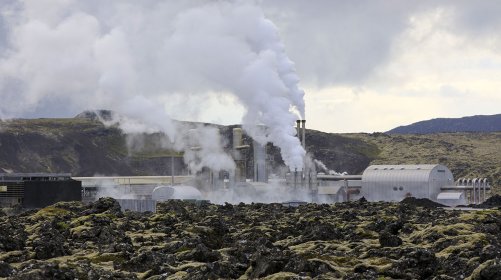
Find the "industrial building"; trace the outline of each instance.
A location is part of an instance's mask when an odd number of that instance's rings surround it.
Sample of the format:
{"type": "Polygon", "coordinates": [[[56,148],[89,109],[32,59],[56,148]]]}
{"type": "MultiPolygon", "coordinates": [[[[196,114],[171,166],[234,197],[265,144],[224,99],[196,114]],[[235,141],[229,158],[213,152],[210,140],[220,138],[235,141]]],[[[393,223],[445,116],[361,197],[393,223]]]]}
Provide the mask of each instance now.
{"type": "Polygon", "coordinates": [[[44,207],[62,201],[81,201],[82,197],[81,181],[71,179],[71,174],[57,174],[35,173],[0,173],[0,207],[7,207],[20,206],[24,208],[37,208],[44,207]]]}
{"type": "Polygon", "coordinates": [[[426,198],[440,202],[439,195],[446,192],[448,198],[454,197],[458,198],[457,204],[465,204],[464,196],[461,196],[461,190],[455,190],[450,188],[447,191],[441,188],[454,186],[454,180],[451,171],[445,166],[437,164],[435,165],[373,165],[368,167],[364,172],[362,176],[362,182],[361,195],[365,197],[368,201],[400,201],[407,197],[426,198]]]}
{"type": "MultiPolygon", "coordinates": [[[[363,197],[369,201],[378,201],[399,202],[407,197],[426,198],[449,206],[476,204],[483,202],[490,187],[486,179],[460,179],[455,182],[452,173],[446,166],[438,164],[406,165],[373,165],[366,168],[362,175],[334,175],[318,173],[310,161],[305,161],[303,170],[292,170],[283,177],[271,179],[270,160],[267,153],[267,147],[255,141],[247,139],[244,144],[244,131],[238,127],[232,130],[232,140],[231,153],[236,164],[235,170],[231,172],[225,171],[214,172],[207,170],[196,176],[178,177],[165,181],[156,176],[156,181],[145,182],[141,185],[134,177],[119,179],[115,178],[113,184],[121,187],[123,194],[131,193],[142,199],[155,199],[151,192],[158,186],[163,186],[156,191],[162,190],[162,200],[175,198],[173,194],[175,190],[182,191],[174,185],[196,186],[201,188],[201,195],[206,195],[211,192],[221,196],[233,198],[246,197],[255,197],[262,193],[266,194],[266,189],[281,185],[286,187],[283,197],[287,197],[293,201],[300,201],[306,198],[308,202],[325,203],[332,203],[357,200],[363,197]]],[[[296,129],[301,145],[306,149],[306,136],[305,120],[298,120],[296,129]]],[[[86,187],[93,178],[83,178],[86,187]]],[[[204,199],[197,195],[193,199],[204,199]]],[[[197,151],[195,142],[193,150],[197,151]]]]}
{"type": "Polygon", "coordinates": [[[438,164],[425,164],[421,165],[373,165],[366,168],[362,175],[328,175],[320,174],[316,176],[317,188],[317,199],[322,202],[327,201],[336,202],[356,200],[363,197],[369,201],[378,201],[397,202],[409,197],[426,198],[448,206],[479,204],[486,200],[486,194],[490,187],[486,179],[461,179],[455,182],[451,171],[446,166],[438,164]]]}
{"type": "MultiPolygon", "coordinates": [[[[238,127],[232,130],[231,153],[236,164],[235,171],[214,171],[204,168],[201,173],[185,176],[161,176],[78,177],[72,178],[81,182],[82,191],[79,197],[70,195],[59,198],[44,198],[38,205],[46,205],[63,200],[77,200],[81,199],[85,202],[91,202],[98,197],[109,196],[120,198],[120,203],[124,209],[151,211],[155,208],[156,202],[168,199],[189,199],[202,200],[210,198],[246,199],[267,196],[275,202],[300,201],[323,203],[332,203],[357,200],[363,197],[369,201],[400,201],[407,197],[426,198],[443,204],[452,206],[483,202],[490,187],[486,179],[460,179],[455,182],[451,172],[446,166],[438,164],[408,165],[371,165],[360,175],[334,175],[318,173],[311,161],[305,161],[303,170],[295,170],[281,176],[272,176],[267,147],[247,137],[244,144],[244,131],[238,127]],[[280,194],[269,193],[270,188],[275,188],[280,194]]],[[[30,174],[21,176],[16,174],[1,178],[4,183],[0,184],[0,196],[3,205],[21,204],[28,207],[36,207],[32,194],[34,189],[29,185],[41,185],[41,182],[58,182],[54,188],[61,187],[64,182],[72,182],[68,174],[54,174],[50,175],[30,174]],[[19,191],[21,184],[23,192],[19,191]]],[[[305,137],[306,129],[304,120],[297,122],[297,134],[302,146],[306,148],[305,137]]],[[[60,193],[64,196],[64,192],[51,189],[50,184],[45,183],[44,193],[60,193]]],[[[197,144],[194,140],[192,151],[196,158],[198,151],[197,144]]]]}
{"type": "MultiPolygon", "coordinates": [[[[486,200],[487,193],[490,189],[487,179],[482,178],[454,180],[452,173],[446,166],[438,164],[408,165],[372,165],[366,168],[362,175],[351,175],[318,173],[312,160],[305,160],[303,170],[289,170],[287,174],[272,174],[272,159],[268,153],[267,146],[248,137],[240,127],[234,127],[231,132],[232,144],[228,147],[235,163],[235,170],[222,170],[214,171],[205,167],[199,172],[185,176],[175,176],[172,163],[170,176],[71,177],[70,174],[0,174],[0,207],[11,207],[17,205],[27,208],[43,207],[61,201],[81,200],[85,203],[91,202],[100,197],[108,196],[117,198],[122,208],[139,211],[154,211],[157,202],[172,199],[204,200],[209,199],[219,203],[227,201],[238,202],[278,202],[293,206],[308,202],[323,203],[333,203],[357,200],[363,197],[369,201],[379,201],[398,202],[408,197],[425,198],[450,206],[473,204],[479,204],[486,200]]],[[[188,134],[190,152],[195,160],[199,159],[200,149],[196,131],[192,129],[188,134]]],[[[306,149],[306,136],[305,120],[298,120],[296,130],[301,146],[306,149]]],[[[266,128],[258,126],[258,130],[266,135],[266,128]]]]}

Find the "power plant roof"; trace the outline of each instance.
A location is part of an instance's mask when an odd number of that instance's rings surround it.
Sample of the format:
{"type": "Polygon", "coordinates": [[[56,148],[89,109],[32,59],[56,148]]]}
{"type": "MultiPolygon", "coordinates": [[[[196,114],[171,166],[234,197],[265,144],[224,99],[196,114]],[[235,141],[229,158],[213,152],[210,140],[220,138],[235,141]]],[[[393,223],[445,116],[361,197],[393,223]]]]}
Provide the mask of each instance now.
{"type": "Polygon", "coordinates": [[[71,174],[69,173],[0,173],[0,181],[12,181],[50,181],[63,180],[67,180],[71,179],[71,174]]]}

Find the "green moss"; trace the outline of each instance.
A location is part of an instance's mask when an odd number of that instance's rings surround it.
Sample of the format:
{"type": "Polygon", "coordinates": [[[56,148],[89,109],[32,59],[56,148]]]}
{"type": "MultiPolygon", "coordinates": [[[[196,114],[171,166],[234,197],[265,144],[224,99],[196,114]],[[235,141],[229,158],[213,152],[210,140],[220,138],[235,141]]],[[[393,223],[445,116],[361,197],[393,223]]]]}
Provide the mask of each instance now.
{"type": "Polygon", "coordinates": [[[69,224],[68,224],[65,222],[58,222],[56,225],[58,230],[65,230],[69,228],[70,227],[69,224]]]}
{"type": "Polygon", "coordinates": [[[467,222],[476,221],[481,222],[488,218],[490,218],[493,214],[495,215],[499,215],[501,211],[497,210],[491,209],[487,209],[485,210],[462,212],[459,218],[463,221],[467,222]]]}
{"type": "Polygon", "coordinates": [[[176,253],[180,253],[192,250],[193,249],[185,246],[184,246],[180,247],[180,248],[176,250],[176,253]]]}
{"type": "Polygon", "coordinates": [[[5,252],[1,254],[0,255],[0,261],[4,261],[8,259],[8,258],[15,257],[19,257],[23,255],[25,253],[22,251],[8,251],[10,252],[5,252]]]}
{"type": "Polygon", "coordinates": [[[110,261],[114,263],[121,263],[125,261],[125,258],[121,255],[118,253],[105,253],[103,254],[97,255],[90,258],[91,263],[95,263],[96,264],[104,262],[110,262],[110,261]]]}
{"type": "Polygon", "coordinates": [[[299,277],[297,274],[289,272],[279,272],[265,277],[261,279],[270,280],[283,280],[294,279],[298,279],[299,277]]]}
{"type": "Polygon", "coordinates": [[[361,227],[357,227],[357,228],[355,231],[356,234],[361,237],[365,239],[374,239],[378,238],[379,235],[376,232],[364,229],[361,227]]]}
{"type": "Polygon", "coordinates": [[[485,234],[481,233],[471,233],[463,236],[453,237],[452,239],[457,240],[456,244],[448,247],[437,253],[437,257],[447,257],[451,254],[455,254],[464,251],[471,250],[475,248],[479,245],[484,246],[489,243],[485,234]]]}
{"type": "Polygon", "coordinates": [[[465,279],[466,280],[471,280],[484,279],[480,274],[484,269],[496,263],[496,260],[489,260],[481,264],[474,270],[470,276],[465,279]]]}
{"type": "Polygon", "coordinates": [[[36,219],[45,218],[49,217],[64,216],[70,214],[71,212],[67,210],[51,206],[50,206],[43,208],[33,215],[33,218],[36,219]]]}
{"type": "MultiPolygon", "coordinates": [[[[342,266],[347,266],[352,267],[359,263],[359,262],[357,259],[350,256],[335,256],[337,257],[333,257],[329,258],[330,260],[335,262],[337,265],[342,266]]],[[[317,257],[317,258],[322,259],[322,258],[317,257]]],[[[322,260],[326,260],[328,259],[324,259],[322,260]]]]}
{"type": "Polygon", "coordinates": [[[172,212],[162,213],[157,213],[151,216],[149,219],[152,222],[157,222],[168,221],[176,218],[176,213],[172,212]]]}
{"type": "Polygon", "coordinates": [[[90,230],[91,228],[90,226],[82,225],[80,226],[74,227],[70,229],[70,233],[73,235],[81,235],[79,234],[85,231],[90,230]]]}

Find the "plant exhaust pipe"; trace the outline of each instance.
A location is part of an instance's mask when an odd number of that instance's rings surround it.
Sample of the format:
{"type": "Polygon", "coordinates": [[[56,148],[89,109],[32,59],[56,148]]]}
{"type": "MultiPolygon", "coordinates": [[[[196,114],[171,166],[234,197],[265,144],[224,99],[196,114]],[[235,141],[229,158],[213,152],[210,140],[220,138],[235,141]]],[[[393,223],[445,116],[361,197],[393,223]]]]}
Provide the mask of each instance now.
{"type": "Polygon", "coordinates": [[[302,121],[302,142],[301,140],[303,148],[306,150],[305,135],[305,130],[306,130],[305,126],[306,120],[302,120],[301,123],[302,121]]]}

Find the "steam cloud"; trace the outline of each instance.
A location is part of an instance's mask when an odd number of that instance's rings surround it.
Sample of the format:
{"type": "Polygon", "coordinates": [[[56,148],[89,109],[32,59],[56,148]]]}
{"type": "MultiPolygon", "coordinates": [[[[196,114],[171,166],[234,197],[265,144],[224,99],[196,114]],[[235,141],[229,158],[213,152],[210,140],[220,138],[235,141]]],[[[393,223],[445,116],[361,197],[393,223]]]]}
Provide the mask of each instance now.
{"type": "MultiPolygon", "coordinates": [[[[176,96],[187,96],[186,102],[178,105],[203,110],[204,104],[190,102],[190,96],[201,96],[209,94],[234,95],[246,110],[242,122],[247,132],[260,143],[271,142],[280,148],[285,163],[292,169],[302,169],[305,152],[295,136],[294,120],[304,116],[304,92],[297,87],[299,81],[292,62],[288,59],[274,24],[266,18],[258,5],[249,1],[102,1],[48,0],[26,1],[3,1],[0,8],[5,38],[0,38],[0,91],[2,95],[0,106],[0,117],[15,117],[51,102],[77,110],[108,108],[128,117],[130,122],[120,122],[125,132],[163,132],[174,142],[183,139],[165,109],[176,96]],[[265,125],[268,129],[264,135],[255,130],[256,125],[265,125]]],[[[207,148],[219,153],[219,148],[211,144],[207,148]]],[[[209,165],[216,162],[212,159],[198,162],[209,165]]]]}
{"type": "Polygon", "coordinates": [[[313,161],[316,167],[320,169],[330,175],[347,175],[348,173],[346,172],[340,173],[330,169],[321,161],[316,159],[313,159],[313,161]]]}

